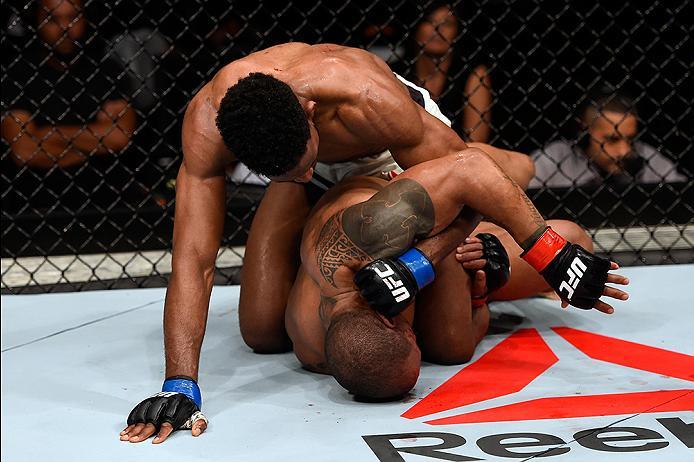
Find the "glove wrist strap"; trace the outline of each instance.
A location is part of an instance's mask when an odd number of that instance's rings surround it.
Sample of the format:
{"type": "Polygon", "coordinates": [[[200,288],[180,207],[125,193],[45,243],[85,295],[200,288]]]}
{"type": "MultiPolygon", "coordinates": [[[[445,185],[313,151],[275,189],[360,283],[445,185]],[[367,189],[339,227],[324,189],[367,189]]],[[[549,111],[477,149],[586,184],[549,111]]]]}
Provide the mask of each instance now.
{"type": "Polygon", "coordinates": [[[202,408],[202,398],[200,389],[196,381],[189,377],[185,376],[176,376],[165,379],[162,388],[162,392],[172,392],[184,394],[194,402],[200,408],[202,408]]]}
{"type": "Polygon", "coordinates": [[[540,272],[545,269],[548,265],[563,248],[567,243],[566,239],[548,227],[531,247],[522,253],[521,257],[537,271],[540,272]]]}
{"type": "Polygon", "coordinates": [[[424,254],[418,248],[411,248],[399,257],[397,259],[406,266],[414,277],[419,289],[421,289],[435,280],[435,272],[432,264],[424,254]]]}

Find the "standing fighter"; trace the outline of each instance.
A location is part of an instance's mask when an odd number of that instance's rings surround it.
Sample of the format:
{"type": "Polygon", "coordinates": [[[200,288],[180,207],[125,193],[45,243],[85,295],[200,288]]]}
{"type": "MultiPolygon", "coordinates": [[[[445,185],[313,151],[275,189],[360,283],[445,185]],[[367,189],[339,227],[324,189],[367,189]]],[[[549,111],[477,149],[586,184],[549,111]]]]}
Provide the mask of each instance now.
{"type": "Polygon", "coordinates": [[[532,177],[532,163],[521,155],[483,145],[481,149],[470,149],[447,124],[427,93],[396,77],[382,60],[362,50],[338,46],[291,43],[261,51],[227,65],[192,99],[185,116],[182,136],[184,157],[177,180],[172,274],[165,303],[164,320],[166,375],[162,396],[145,400],[133,410],[120,439],[133,442],[143,441],[162,428],[154,443],[163,441],[173,429],[192,426],[192,435],[199,435],[207,424],[200,416],[201,396],[196,382],[216,259],[223,227],[225,202],[224,169],[237,160],[273,179],[257,212],[246,248],[239,313],[243,339],[257,351],[280,351],[290,345],[284,329],[284,308],[298,265],[298,243],[310,207],[306,184],[317,171],[331,178],[316,179],[317,184],[355,174],[389,174],[395,167],[389,154],[403,169],[437,157],[455,155],[464,191],[458,199],[505,227],[516,242],[527,244],[544,234],[545,222],[513,178],[525,183],[532,177]]]}

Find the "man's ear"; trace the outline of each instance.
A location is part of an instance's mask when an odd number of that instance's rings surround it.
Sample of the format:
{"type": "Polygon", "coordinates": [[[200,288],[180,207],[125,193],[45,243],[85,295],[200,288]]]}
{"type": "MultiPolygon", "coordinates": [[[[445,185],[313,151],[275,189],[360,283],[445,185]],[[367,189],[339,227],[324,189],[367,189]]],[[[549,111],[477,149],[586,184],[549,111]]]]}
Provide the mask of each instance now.
{"type": "Polygon", "coordinates": [[[308,119],[311,120],[313,119],[315,112],[316,102],[311,100],[307,100],[303,105],[304,110],[308,119]]]}

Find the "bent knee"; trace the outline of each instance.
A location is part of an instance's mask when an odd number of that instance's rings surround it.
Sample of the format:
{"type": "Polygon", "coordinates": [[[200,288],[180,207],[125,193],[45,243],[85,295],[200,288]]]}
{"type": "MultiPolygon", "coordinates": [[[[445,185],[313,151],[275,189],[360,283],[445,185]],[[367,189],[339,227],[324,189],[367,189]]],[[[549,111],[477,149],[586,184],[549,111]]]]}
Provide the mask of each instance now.
{"type": "Polygon", "coordinates": [[[262,322],[259,320],[240,322],[240,328],[242,337],[247,346],[251,348],[256,353],[266,354],[273,353],[283,353],[291,350],[292,345],[283,323],[275,321],[271,322],[262,322]]]}
{"type": "Polygon", "coordinates": [[[588,234],[581,226],[574,222],[566,220],[550,220],[548,224],[558,233],[570,242],[580,245],[592,253],[594,247],[592,239],[588,234]]]}
{"type": "Polygon", "coordinates": [[[423,352],[425,359],[430,362],[443,365],[455,365],[464,364],[470,361],[474,355],[475,347],[465,347],[455,347],[442,349],[434,351],[423,352]]]}
{"type": "Polygon", "coordinates": [[[278,334],[272,335],[242,335],[243,339],[247,346],[252,349],[254,353],[263,354],[268,354],[285,353],[291,351],[292,347],[291,342],[285,332],[283,335],[278,334]]]}

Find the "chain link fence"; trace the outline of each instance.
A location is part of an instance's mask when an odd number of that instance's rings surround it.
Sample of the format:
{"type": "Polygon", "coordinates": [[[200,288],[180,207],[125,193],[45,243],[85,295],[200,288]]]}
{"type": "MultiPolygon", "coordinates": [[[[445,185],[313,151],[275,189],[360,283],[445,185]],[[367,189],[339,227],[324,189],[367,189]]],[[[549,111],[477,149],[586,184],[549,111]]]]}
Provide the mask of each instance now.
{"type": "MultiPolygon", "coordinates": [[[[694,131],[692,68],[692,3],[686,0],[664,0],[615,2],[478,0],[459,2],[377,0],[260,2],[167,1],[11,0],[2,4],[2,285],[5,293],[164,285],[170,270],[175,178],[181,160],[180,129],[187,101],[225,64],[262,48],[288,41],[329,42],[365,48],[385,59],[393,70],[429,90],[462,137],[533,155],[538,171],[528,193],[546,217],[573,219],[590,230],[598,251],[624,264],[694,262],[692,135],[694,131]]],[[[261,181],[240,167],[229,173],[224,241],[218,257],[217,283],[237,282],[250,222],[265,189],[261,181]]]]}

